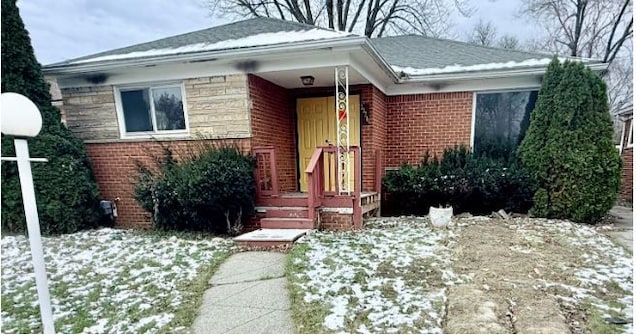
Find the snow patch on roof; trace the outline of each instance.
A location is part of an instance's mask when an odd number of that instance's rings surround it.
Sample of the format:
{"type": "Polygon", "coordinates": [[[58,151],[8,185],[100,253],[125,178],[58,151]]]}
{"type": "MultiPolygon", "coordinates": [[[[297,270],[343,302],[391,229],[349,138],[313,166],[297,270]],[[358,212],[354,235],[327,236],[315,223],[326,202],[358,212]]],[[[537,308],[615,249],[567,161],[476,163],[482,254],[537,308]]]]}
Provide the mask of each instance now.
{"type": "MultiPolygon", "coordinates": [[[[514,61],[511,61],[503,63],[495,63],[479,64],[464,66],[456,64],[440,68],[426,68],[418,69],[410,67],[404,67],[392,65],[393,70],[399,73],[403,72],[409,75],[426,75],[452,73],[476,71],[493,70],[526,67],[546,66],[551,62],[552,58],[545,58],[541,59],[530,59],[518,62],[514,61]]],[[[559,57],[560,62],[564,60],[559,57]]]]}
{"type": "Polygon", "coordinates": [[[153,49],[149,50],[132,52],[123,54],[115,54],[95,57],[71,62],[74,64],[103,61],[170,55],[186,53],[220,50],[272,45],[295,42],[337,38],[346,37],[355,35],[344,32],[321,29],[310,29],[312,30],[287,31],[264,33],[258,34],[237,39],[232,39],[211,43],[199,43],[173,48],[153,49]]]}

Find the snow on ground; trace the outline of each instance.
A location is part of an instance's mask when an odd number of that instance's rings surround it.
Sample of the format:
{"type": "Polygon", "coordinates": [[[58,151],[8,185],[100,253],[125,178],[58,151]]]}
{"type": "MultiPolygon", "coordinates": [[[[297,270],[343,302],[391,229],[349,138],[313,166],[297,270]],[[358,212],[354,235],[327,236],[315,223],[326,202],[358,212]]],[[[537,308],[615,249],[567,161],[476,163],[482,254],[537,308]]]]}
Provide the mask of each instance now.
{"type": "Polygon", "coordinates": [[[124,54],[117,54],[101,56],[76,61],[72,62],[76,64],[83,63],[146,57],[172,55],[186,53],[221,50],[272,45],[305,41],[325,39],[339,38],[351,36],[357,36],[348,33],[321,29],[311,29],[309,30],[273,32],[269,33],[262,33],[241,38],[221,41],[213,43],[199,43],[172,48],[154,49],[149,50],[132,52],[124,54]]]}
{"type": "MultiPolygon", "coordinates": [[[[196,277],[202,266],[222,261],[232,246],[232,241],[220,238],[209,238],[197,239],[189,237],[163,236],[124,230],[100,229],[42,239],[43,243],[55,322],[57,332],[68,333],[148,333],[186,331],[186,329],[174,326],[184,304],[190,302],[188,286],[196,277]]],[[[28,240],[23,236],[5,236],[1,239],[2,319],[2,333],[29,333],[40,332],[40,318],[28,240]]]]}
{"type": "MultiPolygon", "coordinates": [[[[559,291],[558,298],[570,303],[588,303],[595,307],[601,314],[601,318],[618,317],[628,320],[633,320],[633,260],[632,255],[605,235],[599,232],[593,227],[582,225],[567,221],[538,219],[533,221],[539,229],[531,230],[519,230],[518,233],[523,234],[525,238],[534,243],[544,238],[545,232],[564,237],[564,241],[571,249],[582,253],[580,257],[582,264],[577,264],[570,270],[580,285],[569,285],[544,281],[540,283],[541,287],[547,288],[559,285],[565,289],[559,291]]],[[[624,333],[633,333],[633,325],[630,323],[624,326],[624,333]]]]}
{"type": "Polygon", "coordinates": [[[295,267],[304,269],[294,275],[294,284],[298,292],[302,292],[305,304],[323,304],[328,312],[319,328],[329,332],[388,333],[406,332],[434,333],[441,332],[446,300],[445,287],[460,281],[450,269],[450,260],[446,246],[454,235],[450,230],[437,230],[427,227],[426,220],[419,219],[412,222],[381,219],[367,224],[368,228],[354,232],[319,232],[305,238],[300,247],[308,249],[302,257],[292,260],[295,267]]]}
{"type": "MultiPolygon", "coordinates": [[[[427,218],[386,218],[369,221],[366,228],[360,231],[338,232],[320,232],[304,237],[293,253],[292,291],[299,296],[294,302],[293,310],[301,310],[307,317],[302,325],[311,329],[297,329],[302,332],[401,333],[441,333],[446,311],[447,287],[469,281],[471,275],[453,272],[451,256],[461,229],[472,224],[495,224],[497,220],[486,217],[472,217],[455,220],[457,226],[451,230],[440,230],[429,227],[427,218]],[[311,320],[319,314],[320,322],[311,320]]],[[[597,310],[602,319],[612,316],[632,320],[632,258],[630,254],[591,227],[564,221],[540,219],[516,219],[504,222],[531,243],[529,247],[521,246],[509,247],[514,254],[527,255],[537,252],[536,246],[542,247],[549,235],[562,242],[568,252],[577,252],[581,262],[565,266],[566,276],[559,282],[531,279],[535,288],[556,296],[559,302],[567,302],[578,308],[590,305],[597,310]]],[[[632,324],[624,325],[623,332],[633,333],[632,324]]]]}

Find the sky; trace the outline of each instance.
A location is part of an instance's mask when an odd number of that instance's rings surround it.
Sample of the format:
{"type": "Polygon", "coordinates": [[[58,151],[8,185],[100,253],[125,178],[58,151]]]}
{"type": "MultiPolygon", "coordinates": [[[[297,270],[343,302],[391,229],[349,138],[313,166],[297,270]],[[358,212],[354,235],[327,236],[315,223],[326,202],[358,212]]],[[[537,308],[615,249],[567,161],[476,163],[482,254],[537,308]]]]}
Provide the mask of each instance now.
{"type": "MultiPolygon", "coordinates": [[[[99,52],[132,45],[231,22],[230,18],[212,17],[204,4],[205,0],[21,0],[17,2],[23,20],[30,35],[37,59],[44,65],[99,52]]],[[[523,40],[529,39],[535,31],[533,24],[515,16],[521,1],[513,0],[468,0],[475,10],[469,18],[458,15],[452,18],[453,29],[452,34],[461,40],[466,40],[475,23],[481,18],[485,21],[490,21],[496,26],[498,34],[512,34],[523,40]]]]}

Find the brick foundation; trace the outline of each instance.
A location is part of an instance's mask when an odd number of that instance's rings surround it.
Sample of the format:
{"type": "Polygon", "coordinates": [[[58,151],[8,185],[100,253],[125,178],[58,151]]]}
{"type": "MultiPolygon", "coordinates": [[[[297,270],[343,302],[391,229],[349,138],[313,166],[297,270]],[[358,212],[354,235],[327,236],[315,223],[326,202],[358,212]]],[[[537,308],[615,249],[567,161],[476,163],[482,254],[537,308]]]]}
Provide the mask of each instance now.
{"type": "Polygon", "coordinates": [[[349,214],[342,214],[326,212],[322,212],[320,216],[321,223],[320,226],[322,230],[340,231],[353,229],[353,215],[349,214]]]}
{"type": "Polygon", "coordinates": [[[185,140],[175,141],[92,143],[86,143],[87,153],[91,159],[94,171],[102,198],[108,200],[121,199],[117,202],[118,216],[115,224],[119,227],[147,227],[151,226],[150,214],[144,211],[135,200],[133,195],[135,179],[137,175],[135,162],[139,161],[148,166],[153,166],[153,157],[158,157],[162,155],[162,145],[167,146],[172,149],[178,159],[196,149],[199,142],[218,143],[236,143],[247,153],[250,147],[249,138],[240,140],[209,140],[199,141],[185,140]]]}

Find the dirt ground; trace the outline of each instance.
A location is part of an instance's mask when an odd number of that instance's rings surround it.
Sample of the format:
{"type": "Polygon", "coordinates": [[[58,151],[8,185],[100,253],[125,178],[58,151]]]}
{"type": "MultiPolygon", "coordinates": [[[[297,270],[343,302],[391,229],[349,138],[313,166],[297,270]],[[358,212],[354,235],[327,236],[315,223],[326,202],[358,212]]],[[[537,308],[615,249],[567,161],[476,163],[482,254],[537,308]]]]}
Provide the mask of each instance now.
{"type": "Polygon", "coordinates": [[[566,289],[563,284],[576,287],[581,285],[571,274],[582,264],[583,251],[567,242],[565,236],[540,229],[534,222],[521,219],[509,221],[487,218],[480,223],[470,222],[460,228],[459,236],[453,244],[453,271],[469,278],[465,284],[451,287],[448,293],[447,316],[444,325],[444,333],[580,333],[587,332],[588,315],[583,306],[567,303],[557,296],[572,296],[567,292],[558,292],[566,289]],[[550,286],[543,283],[555,283],[550,286]]]}

